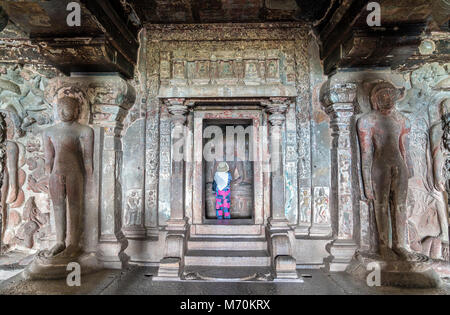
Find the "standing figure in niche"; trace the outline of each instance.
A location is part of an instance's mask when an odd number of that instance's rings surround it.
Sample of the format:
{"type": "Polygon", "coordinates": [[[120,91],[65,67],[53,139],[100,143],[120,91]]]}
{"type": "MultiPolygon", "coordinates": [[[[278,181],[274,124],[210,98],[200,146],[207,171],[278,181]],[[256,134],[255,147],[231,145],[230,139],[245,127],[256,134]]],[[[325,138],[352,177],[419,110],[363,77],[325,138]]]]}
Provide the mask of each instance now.
{"type": "Polygon", "coordinates": [[[7,229],[8,217],[8,208],[14,208],[19,207],[22,205],[24,198],[24,194],[21,188],[26,174],[20,168],[19,161],[20,151],[19,146],[15,139],[24,136],[23,130],[20,127],[20,119],[15,110],[9,109],[6,110],[2,110],[4,117],[4,121],[6,125],[6,136],[5,147],[6,151],[4,176],[1,191],[1,199],[0,206],[2,210],[2,240],[4,237],[7,229]]]}
{"type": "Polygon", "coordinates": [[[231,217],[230,211],[231,201],[230,195],[231,193],[230,186],[232,179],[231,175],[229,171],[229,165],[225,162],[220,162],[215,173],[212,188],[215,193],[216,197],[216,211],[217,219],[230,219],[231,217]]]}
{"type": "Polygon", "coordinates": [[[84,187],[84,180],[86,175],[90,179],[93,173],[93,130],[88,126],[83,125],[77,122],[81,105],[77,99],[66,96],[58,100],[58,114],[61,122],[45,130],[44,137],[45,163],[46,172],[50,174],[49,185],[50,196],[52,201],[55,215],[56,243],[49,253],[50,258],[59,254],[68,257],[74,257],[81,253],[80,242],[82,231],[81,226],[83,211],[84,187]]]}
{"type": "Polygon", "coordinates": [[[389,235],[392,234],[392,251],[401,259],[408,260],[412,257],[407,242],[407,211],[406,207],[408,184],[408,180],[412,173],[411,164],[408,153],[409,149],[408,136],[410,131],[409,122],[402,114],[395,110],[395,103],[402,95],[401,91],[395,88],[392,84],[385,82],[378,84],[372,89],[370,99],[372,106],[372,111],[362,116],[357,123],[358,134],[361,147],[362,173],[366,198],[374,202],[375,217],[378,235],[380,253],[384,258],[390,254],[389,235]]]}

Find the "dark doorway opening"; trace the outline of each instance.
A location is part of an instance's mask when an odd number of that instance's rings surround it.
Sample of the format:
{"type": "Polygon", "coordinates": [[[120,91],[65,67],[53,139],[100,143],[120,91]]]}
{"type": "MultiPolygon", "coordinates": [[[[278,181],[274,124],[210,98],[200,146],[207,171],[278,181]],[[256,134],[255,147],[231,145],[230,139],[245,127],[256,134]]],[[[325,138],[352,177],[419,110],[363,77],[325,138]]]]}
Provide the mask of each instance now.
{"type": "Polygon", "coordinates": [[[252,121],[245,119],[205,119],[203,126],[203,166],[203,177],[204,223],[217,223],[215,206],[216,198],[212,189],[212,185],[217,165],[220,161],[226,161],[229,167],[229,170],[232,177],[231,189],[231,208],[230,208],[232,224],[249,224],[253,221],[254,215],[254,167],[252,159],[252,148],[253,144],[252,129],[252,121]],[[208,152],[212,153],[213,158],[207,154],[204,154],[208,152]],[[221,151],[218,146],[222,147],[221,151]]]}

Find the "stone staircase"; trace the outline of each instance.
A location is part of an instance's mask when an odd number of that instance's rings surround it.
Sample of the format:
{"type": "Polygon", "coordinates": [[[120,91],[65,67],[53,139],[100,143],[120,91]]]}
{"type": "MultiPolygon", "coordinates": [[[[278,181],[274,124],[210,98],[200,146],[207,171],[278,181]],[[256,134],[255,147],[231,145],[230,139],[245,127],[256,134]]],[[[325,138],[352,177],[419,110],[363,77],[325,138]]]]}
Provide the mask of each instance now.
{"type": "Polygon", "coordinates": [[[213,236],[209,235],[199,236],[197,235],[190,238],[188,242],[187,251],[185,255],[185,266],[234,267],[269,267],[271,262],[267,247],[267,243],[265,238],[260,236],[215,235],[213,236]]]}

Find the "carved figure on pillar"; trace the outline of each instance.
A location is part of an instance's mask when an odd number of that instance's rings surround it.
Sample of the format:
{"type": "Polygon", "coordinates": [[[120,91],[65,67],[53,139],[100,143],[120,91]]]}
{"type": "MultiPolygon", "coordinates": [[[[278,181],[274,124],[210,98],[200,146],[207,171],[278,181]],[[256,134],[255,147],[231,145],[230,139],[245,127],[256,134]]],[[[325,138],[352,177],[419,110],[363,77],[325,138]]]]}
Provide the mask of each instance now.
{"type": "Polygon", "coordinates": [[[58,112],[61,122],[45,130],[44,135],[44,145],[46,165],[46,172],[50,174],[49,189],[55,215],[56,244],[46,255],[51,257],[59,254],[69,257],[75,257],[81,253],[80,240],[82,232],[81,221],[83,212],[84,180],[86,175],[90,180],[93,172],[93,129],[77,122],[80,109],[80,104],[77,99],[66,96],[58,100],[58,112]]]}
{"type": "Polygon", "coordinates": [[[384,257],[388,257],[390,253],[389,243],[390,225],[392,230],[392,251],[403,260],[408,260],[412,259],[407,241],[407,216],[406,203],[408,184],[408,178],[412,176],[412,169],[408,153],[409,142],[408,137],[410,129],[408,120],[394,108],[395,102],[402,97],[402,91],[395,88],[391,83],[383,82],[376,85],[371,92],[370,99],[372,106],[372,111],[362,116],[357,123],[358,134],[361,148],[362,172],[366,199],[373,201],[378,235],[380,254],[384,257]]]}
{"type": "MultiPolygon", "coordinates": [[[[3,110],[6,130],[5,153],[5,167],[1,189],[2,228],[2,238],[3,238],[8,227],[8,208],[13,208],[20,207],[23,203],[25,198],[23,190],[21,188],[25,179],[25,175],[24,171],[20,169],[19,156],[20,151],[18,143],[14,140],[18,137],[23,136],[23,131],[20,127],[21,120],[14,109],[3,110]]],[[[4,243],[4,250],[6,247],[4,243]]]]}

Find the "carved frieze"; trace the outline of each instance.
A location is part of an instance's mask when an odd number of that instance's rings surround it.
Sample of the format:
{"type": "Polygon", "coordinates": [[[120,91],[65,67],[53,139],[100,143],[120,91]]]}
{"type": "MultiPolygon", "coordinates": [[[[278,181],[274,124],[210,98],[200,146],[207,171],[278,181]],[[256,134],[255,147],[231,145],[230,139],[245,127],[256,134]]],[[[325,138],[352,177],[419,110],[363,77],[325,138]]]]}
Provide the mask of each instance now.
{"type": "MultiPolygon", "coordinates": [[[[286,54],[279,50],[270,49],[265,50],[203,51],[178,50],[161,52],[160,69],[161,82],[162,88],[161,95],[166,97],[166,90],[168,86],[180,87],[182,92],[184,88],[199,86],[207,87],[212,85],[227,86],[251,86],[280,85],[293,86],[295,75],[292,57],[286,57],[286,54]]],[[[184,94],[180,92],[180,97],[184,94]]]]}

